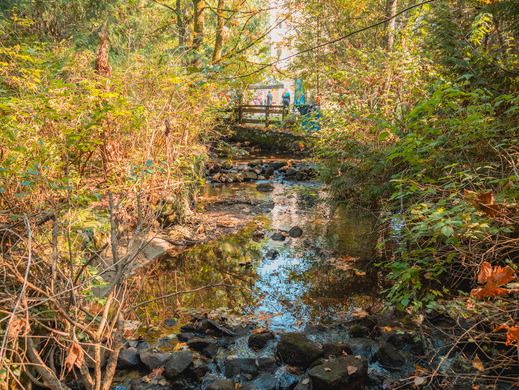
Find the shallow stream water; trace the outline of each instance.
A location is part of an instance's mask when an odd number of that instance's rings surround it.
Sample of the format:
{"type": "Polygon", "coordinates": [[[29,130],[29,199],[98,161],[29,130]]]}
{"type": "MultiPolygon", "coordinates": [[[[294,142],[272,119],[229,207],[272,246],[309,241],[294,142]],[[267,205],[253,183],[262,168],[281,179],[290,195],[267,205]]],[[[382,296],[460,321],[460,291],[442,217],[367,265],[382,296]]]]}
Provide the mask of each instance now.
{"type": "Polygon", "coordinates": [[[272,211],[256,216],[254,222],[238,233],[224,237],[216,241],[196,246],[178,256],[162,260],[150,266],[142,276],[140,300],[144,300],[178,291],[190,290],[211,284],[224,283],[232,287],[205,289],[195,293],[173,296],[146,306],[141,314],[142,319],[156,327],[147,328],[148,336],[162,336],[175,330],[162,324],[182,323],[183,317],[194,313],[218,311],[223,314],[248,315],[265,323],[270,329],[280,331],[301,330],[306,326],[350,317],[357,310],[370,310],[381,303],[376,295],[380,288],[375,267],[376,219],[367,211],[344,206],[336,207],[328,201],[326,192],[316,182],[283,182],[277,181],[272,192],[258,192],[255,183],[207,185],[201,195],[201,205],[216,200],[248,199],[273,203],[272,211]],[[300,227],[304,233],[298,238],[287,237],[285,241],[274,241],[269,237],[275,232],[286,231],[295,226],[300,227]],[[266,234],[261,240],[256,236],[261,230],[266,234]]]}

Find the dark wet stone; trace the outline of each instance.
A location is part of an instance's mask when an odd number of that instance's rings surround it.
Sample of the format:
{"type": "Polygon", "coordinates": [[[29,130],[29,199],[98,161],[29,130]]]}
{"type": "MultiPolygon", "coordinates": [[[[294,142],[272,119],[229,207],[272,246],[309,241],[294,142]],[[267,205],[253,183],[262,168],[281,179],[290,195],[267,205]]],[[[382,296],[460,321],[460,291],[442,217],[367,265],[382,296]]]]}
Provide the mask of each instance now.
{"type": "Polygon", "coordinates": [[[313,389],[318,390],[326,390],[363,389],[367,374],[367,366],[366,362],[353,356],[344,356],[336,359],[331,359],[321,365],[311,368],[308,372],[309,377],[312,379],[313,389]]]}
{"type": "Polygon", "coordinates": [[[146,350],[151,348],[150,344],[148,342],[140,340],[141,341],[138,341],[136,348],[141,351],[142,350],[146,350]]]}
{"type": "Polygon", "coordinates": [[[140,352],[140,360],[148,370],[152,370],[158,367],[162,367],[171,354],[168,353],[156,352],[147,350],[140,352]]]}
{"type": "Polygon", "coordinates": [[[143,379],[144,378],[140,378],[138,379],[134,379],[130,381],[129,386],[129,390],[172,390],[173,388],[171,385],[167,384],[163,385],[155,383],[149,383],[149,380],[143,379]]]}
{"type": "Polygon", "coordinates": [[[197,328],[196,330],[194,323],[188,323],[190,324],[183,325],[180,329],[181,332],[184,333],[192,333],[196,332],[197,328]]]}
{"type": "Polygon", "coordinates": [[[121,350],[118,357],[118,362],[117,366],[124,369],[131,368],[135,368],[139,366],[141,362],[138,349],[135,347],[129,347],[121,350]]]}
{"type": "Polygon", "coordinates": [[[217,379],[211,383],[207,386],[206,390],[234,390],[234,386],[232,381],[228,379],[217,379]]]}
{"type": "Polygon", "coordinates": [[[194,335],[196,334],[189,332],[182,332],[178,334],[177,335],[177,339],[182,342],[186,342],[196,336],[194,335]]]}
{"type": "Polygon", "coordinates": [[[207,330],[205,331],[207,332],[220,337],[223,336],[235,336],[235,334],[232,330],[225,326],[213,320],[207,320],[207,322],[209,326],[207,330]]]}
{"type": "Polygon", "coordinates": [[[270,238],[275,241],[285,241],[286,237],[282,234],[278,232],[276,232],[272,234],[270,238]]]}
{"type": "Polygon", "coordinates": [[[192,362],[191,366],[189,366],[187,370],[189,377],[190,377],[197,382],[203,381],[202,380],[202,379],[210,370],[210,369],[207,363],[201,359],[196,359],[192,362]]]}
{"type": "Polygon", "coordinates": [[[285,171],[285,175],[288,176],[294,176],[297,172],[298,171],[294,168],[289,168],[285,171]]]}
{"type": "Polygon", "coordinates": [[[165,370],[164,373],[165,377],[169,378],[173,378],[179,375],[185,371],[191,364],[193,360],[193,354],[189,351],[179,351],[177,352],[173,352],[166,362],[164,366],[165,370]]]}
{"type": "Polygon", "coordinates": [[[413,353],[419,355],[423,355],[425,352],[425,347],[422,340],[417,336],[410,333],[392,333],[386,336],[386,341],[394,346],[399,350],[403,350],[404,349],[409,350],[413,353]]]}
{"type": "Polygon", "coordinates": [[[277,361],[275,357],[271,356],[266,356],[268,357],[259,357],[257,360],[258,371],[265,371],[269,372],[274,371],[277,369],[277,361]]]}
{"type": "Polygon", "coordinates": [[[215,342],[214,344],[210,344],[200,352],[205,356],[210,358],[214,358],[217,355],[218,351],[218,346],[215,342]]]}
{"type": "Polygon", "coordinates": [[[323,355],[326,359],[327,358],[331,356],[339,357],[344,355],[345,354],[347,355],[352,354],[352,350],[350,346],[348,344],[340,343],[332,344],[334,343],[326,343],[328,344],[323,344],[323,355]]]}
{"type": "Polygon", "coordinates": [[[295,390],[313,390],[313,385],[311,379],[306,375],[302,377],[294,389],[295,390]]]}
{"type": "Polygon", "coordinates": [[[224,363],[225,372],[225,376],[229,378],[234,376],[241,375],[249,375],[253,377],[258,374],[258,369],[256,365],[256,359],[252,358],[231,358],[227,357],[224,363]]]}
{"type": "Polygon", "coordinates": [[[365,357],[369,360],[374,354],[378,350],[379,344],[370,338],[357,338],[349,341],[349,344],[352,350],[352,355],[359,355],[365,357]]]}
{"type": "Polygon", "coordinates": [[[405,362],[405,358],[396,347],[391,344],[384,341],[374,356],[374,361],[379,361],[381,365],[385,368],[392,370],[396,370],[402,367],[405,362]]]}
{"type": "Polygon", "coordinates": [[[265,168],[263,174],[266,178],[271,178],[274,173],[275,169],[273,167],[269,166],[268,166],[266,167],[265,168]]]}
{"type": "Polygon", "coordinates": [[[177,320],[172,318],[168,319],[167,319],[164,321],[164,325],[167,327],[172,327],[176,325],[177,324],[177,320]]]}
{"type": "Polygon", "coordinates": [[[276,389],[277,380],[275,376],[271,374],[266,373],[262,373],[256,378],[252,381],[244,384],[241,388],[241,390],[272,390],[276,389]]]}
{"type": "Polygon", "coordinates": [[[274,190],[274,186],[270,183],[258,183],[256,186],[256,190],[262,192],[270,192],[274,190]]]}
{"type": "Polygon", "coordinates": [[[277,347],[277,353],[281,360],[285,363],[296,366],[307,367],[314,361],[321,356],[323,352],[320,346],[316,343],[309,340],[304,334],[298,333],[288,333],[282,335],[279,343],[277,347]]]}
{"type": "Polygon", "coordinates": [[[270,167],[275,170],[278,170],[283,167],[287,165],[287,163],[283,161],[274,161],[269,164],[270,167]]]}
{"type": "Polygon", "coordinates": [[[256,351],[258,351],[264,348],[267,343],[274,338],[274,334],[271,332],[262,332],[264,333],[259,333],[251,334],[248,339],[248,346],[252,349],[256,351]]]}
{"type": "Polygon", "coordinates": [[[293,238],[297,238],[302,236],[303,232],[303,231],[300,227],[296,226],[293,226],[288,232],[289,236],[293,238]]]}
{"type": "Polygon", "coordinates": [[[212,338],[208,337],[193,337],[187,341],[187,343],[190,348],[199,352],[201,352],[210,345],[212,344],[216,344],[216,340],[212,338]]]}
{"type": "Polygon", "coordinates": [[[278,251],[274,249],[270,249],[265,255],[267,258],[272,260],[277,258],[279,255],[279,251],[278,251]]]}
{"type": "Polygon", "coordinates": [[[358,324],[354,324],[354,325],[350,327],[349,332],[351,336],[352,337],[356,338],[365,337],[369,336],[370,330],[366,327],[362,325],[358,324]]]}

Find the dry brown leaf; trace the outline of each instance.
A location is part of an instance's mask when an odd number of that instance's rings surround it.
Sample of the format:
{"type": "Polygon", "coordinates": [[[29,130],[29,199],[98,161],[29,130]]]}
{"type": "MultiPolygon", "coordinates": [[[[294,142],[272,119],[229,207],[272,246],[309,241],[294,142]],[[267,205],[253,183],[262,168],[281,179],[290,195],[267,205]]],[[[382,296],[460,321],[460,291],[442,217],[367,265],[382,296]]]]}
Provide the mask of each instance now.
{"type": "Polygon", "coordinates": [[[352,317],[357,318],[364,318],[370,315],[369,314],[369,313],[365,310],[361,308],[354,308],[353,312],[352,313],[352,317]]]}
{"type": "Polygon", "coordinates": [[[83,350],[77,341],[74,341],[69,349],[65,362],[65,367],[68,373],[73,369],[74,365],[79,368],[84,364],[84,352],[83,350]]]}
{"type": "Polygon", "coordinates": [[[348,375],[352,375],[356,372],[358,371],[358,367],[354,366],[347,366],[347,369],[348,375]]]}
{"type": "Polygon", "coordinates": [[[28,334],[30,330],[30,326],[27,322],[25,318],[15,317],[12,320],[9,326],[9,328],[7,334],[7,339],[9,340],[13,340],[17,339],[20,335],[24,336],[28,335],[28,334]]]}
{"type": "Polygon", "coordinates": [[[485,367],[484,367],[483,363],[479,357],[480,356],[476,356],[472,361],[471,363],[474,368],[480,372],[484,372],[485,371],[485,367]]]}
{"type": "Polygon", "coordinates": [[[419,386],[424,385],[427,381],[428,380],[424,377],[417,376],[414,380],[414,384],[415,386],[419,386]]]}
{"type": "Polygon", "coordinates": [[[471,296],[478,298],[493,297],[506,294],[513,291],[500,287],[515,279],[515,271],[509,266],[504,267],[498,266],[493,267],[489,262],[485,261],[481,266],[477,279],[478,283],[485,284],[483,287],[474,289],[471,292],[471,296]]]}
{"type": "Polygon", "coordinates": [[[510,346],[515,343],[519,345],[519,326],[509,326],[505,324],[501,325],[494,330],[496,331],[503,330],[507,330],[506,340],[505,344],[506,346],[510,346]]]}

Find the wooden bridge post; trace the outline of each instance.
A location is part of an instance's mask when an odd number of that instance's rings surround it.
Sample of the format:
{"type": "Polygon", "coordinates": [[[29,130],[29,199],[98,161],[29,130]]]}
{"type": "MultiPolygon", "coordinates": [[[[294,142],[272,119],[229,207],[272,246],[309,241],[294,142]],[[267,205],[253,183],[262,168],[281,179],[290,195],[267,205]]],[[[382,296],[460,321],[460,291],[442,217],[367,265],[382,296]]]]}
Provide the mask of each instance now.
{"type": "Polygon", "coordinates": [[[237,117],[238,124],[240,124],[242,123],[243,113],[243,109],[242,98],[241,93],[238,100],[238,119],[237,117]]]}

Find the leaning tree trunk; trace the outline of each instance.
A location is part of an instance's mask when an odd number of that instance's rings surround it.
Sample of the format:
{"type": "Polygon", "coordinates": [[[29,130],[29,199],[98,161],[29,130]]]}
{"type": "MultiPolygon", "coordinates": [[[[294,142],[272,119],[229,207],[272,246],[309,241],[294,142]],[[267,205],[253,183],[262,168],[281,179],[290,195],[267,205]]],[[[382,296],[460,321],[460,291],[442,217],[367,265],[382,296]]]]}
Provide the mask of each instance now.
{"type": "Polygon", "coordinates": [[[105,22],[99,34],[99,44],[96,57],[96,69],[99,74],[106,77],[110,77],[111,73],[111,67],[109,61],[109,44],[107,30],[107,22],[105,22]]]}
{"type": "Polygon", "coordinates": [[[203,42],[204,34],[204,16],[203,12],[205,7],[205,0],[193,0],[193,43],[192,47],[194,51],[198,52],[203,42]]]}
{"type": "Polygon", "coordinates": [[[215,35],[215,41],[212,59],[213,63],[218,63],[221,59],[222,52],[223,46],[223,36],[224,24],[225,20],[223,15],[225,3],[225,0],[218,0],[217,11],[217,19],[215,35]]]}
{"type": "MultiPolygon", "coordinates": [[[[392,19],[388,21],[386,28],[386,47],[389,51],[393,48],[394,44],[395,33],[396,23],[396,18],[392,18],[392,19]]],[[[386,0],[386,17],[389,18],[397,13],[397,0],[386,0]]]]}

